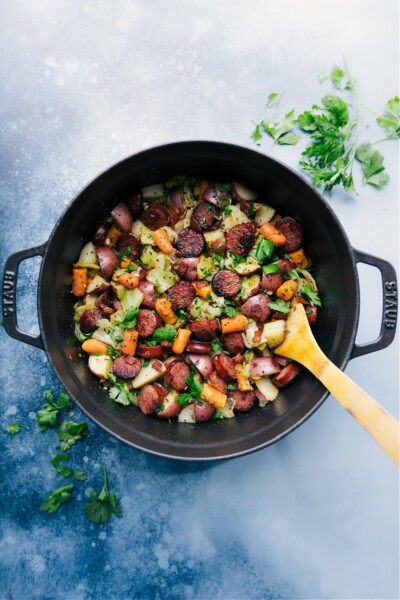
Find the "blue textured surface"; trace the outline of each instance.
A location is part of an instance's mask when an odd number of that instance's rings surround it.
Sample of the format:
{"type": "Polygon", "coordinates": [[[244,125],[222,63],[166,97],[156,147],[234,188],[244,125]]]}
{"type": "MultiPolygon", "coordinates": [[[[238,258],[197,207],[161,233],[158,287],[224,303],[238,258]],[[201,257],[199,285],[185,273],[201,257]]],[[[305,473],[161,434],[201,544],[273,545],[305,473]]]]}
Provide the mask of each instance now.
{"type": "MultiPolygon", "coordinates": [[[[153,457],[124,446],[90,423],[90,437],[70,449],[72,464],[89,474],[87,482],[77,482],[73,498],[54,515],[37,512],[45,495],[64,481],[56,475],[48,460],[57,442],[54,430],[39,434],[33,413],[42,405],[44,389],[61,391],[44,353],[11,339],[1,329],[0,448],[0,597],[9,599],[266,599],[394,599],[399,597],[398,474],[395,467],[332,397],[307,423],[275,446],[242,458],[215,464],[183,464],[153,457]],[[110,489],[119,496],[124,516],[100,527],[90,524],[80,510],[91,488],[101,489],[103,463],[108,467],[110,489]],[[14,437],[4,431],[9,422],[20,422],[23,430],[14,437]]],[[[65,206],[85,184],[113,163],[144,148],[164,142],[189,139],[215,139],[250,146],[251,120],[260,118],[267,93],[286,89],[284,108],[305,109],[325,92],[315,76],[347,56],[366,105],[379,112],[398,89],[398,6],[396,0],[373,1],[220,1],[138,0],[131,2],[25,0],[2,2],[0,46],[1,166],[0,188],[1,266],[10,253],[45,242],[65,206]]],[[[358,179],[359,197],[353,199],[338,191],[331,201],[354,246],[398,264],[398,148],[390,143],[382,146],[391,181],[384,191],[363,188],[358,179]]],[[[398,339],[389,349],[351,361],[346,372],[392,413],[398,415],[398,339]]],[[[378,276],[372,269],[361,267],[362,312],[358,341],[368,341],[376,336],[381,308],[378,276]]],[[[37,257],[21,265],[18,287],[19,321],[23,329],[36,334],[36,283],[40,261],[37,257]]],[[[299,148],[272,147],[266,142],[261,148],[296,168],[299,148]]],[[[365,128],[374,119],[365,112],[360,132],[372,140],[382,136],[377,127],[365,128]]],[[[74,409],[76,421],[84,417],[74,409]]]]}

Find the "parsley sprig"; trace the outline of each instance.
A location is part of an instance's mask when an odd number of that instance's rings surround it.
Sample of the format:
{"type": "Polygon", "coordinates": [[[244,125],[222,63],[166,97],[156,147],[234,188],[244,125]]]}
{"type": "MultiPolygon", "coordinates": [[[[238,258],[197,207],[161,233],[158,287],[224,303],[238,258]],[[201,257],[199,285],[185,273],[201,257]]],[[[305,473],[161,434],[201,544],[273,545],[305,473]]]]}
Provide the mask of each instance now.
{"type": "Polygon", "coordinates": [[[91,501],[83,506],[82,509],[86,517],[95,524],[103,524],[108,523],[112,515],[113,514],[119,518],[122,516],[122,512],[115,494],[110,494],[108,490],[107,474],[106,467],[103,465],[103,486],[98,496],[94,490],[91,491],[90,496],[91,501]]]}
{"type": "Polygon", "coordinates": [[[72,492],[74,488],[74,484],[68,484],[58,488],[51,492],[47,498],[44,501],[39,508],[39,512],[46,511],[51,514],[57,511],[59,507],[70,499],[72,492]]]}
{"type": "Polygon", "coordinates": [[[189,392],[180,394],[177,398],[177,402],[182,406],[188,405],[195,400],[202,401],[201,394],[203,386],[197,379],[195,371],[192,370],[190,374],[186,379],[188,386],[189,392]]]}
{"type": "Polygon", "coordinates": [[[136,328],[137,316],[139,312],[139,308],[132,308],[128,310],[126,315],[122,322],[120,323],[124,328],[128,329],[132,329],[136,328]]]}
{"type": "Polygon", "coordinates": [[[160,327],[156,329],[151,337],[145,342],[149,346],[154,346],[164,341],[172,343],[177,335],[177,332],[175,328],[171,326],[163,326],[165,327],[160,327]]]}
{"type": "Polygon", "coordinates": [[[57,402],[54,397],[51,391],[47,390],[44,394],[45,400],[47,401],[41,409],[36,412],[36,420],[40,427],[40,432],[44,431],[48,428],[56,425],[58,414],[63,410],[72,409],[73,405],[71,400],[65,393],[61,393],[57,402]]]}
{"type": "Polygon", "coordinates": [[[58,434],[60,443],[57,447],[63,451],[67,450],[78,441],[89,436],[89,433],[87,425],[85,422],[77,423],[70,421],[63,421],[60,426],[58,430],[58,434]]]}

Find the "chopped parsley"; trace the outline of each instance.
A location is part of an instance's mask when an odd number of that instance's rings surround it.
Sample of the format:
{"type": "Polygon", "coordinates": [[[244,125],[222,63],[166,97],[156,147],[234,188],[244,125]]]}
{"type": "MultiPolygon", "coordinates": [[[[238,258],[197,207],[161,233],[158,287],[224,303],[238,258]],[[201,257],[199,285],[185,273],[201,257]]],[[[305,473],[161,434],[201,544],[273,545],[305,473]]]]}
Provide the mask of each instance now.
{"type": "Polygon", "coordinates": [[[190,404],[193,400],[202,401],[201,394],[203,386],[198,380],[196,376],[196,372],[192,370],[190,374],[186,379],[187,385],[188,383],[189,392],[180,394],[177,398],[177,402],[182,406],[190,404]]]}
{"type": "Polygon", "coordinates": [[[261,236],[257,244],[255,254],[257,261],[262,262],[267,258],[269,259],[272,257],[275,247],[275,245],[269,240],[261,236]]]}
{"type": "Polygon", "coordinates": [[[93,489],[90,494],[90,502],[84,505],[82,509],[86,517],[95,524],[103,524],[108,523],[113,513],[118,518],[122,517],[122,512],[115,494],[110,494],[108,490],[107,473],[105,465],[103,468],[103,486],[98,496],[93,489]]]}
{"type": "Polygon", "coordinates": [[[139,312],[139,308],[130,308],[127,312],[127,313],[124,319],[120,324],[121,325],[125,328],[128,329],[132,329],[136,328],[137,316],[139,312]]]}
{"type": "Polygon", "coordinates": [[[54,399],[52,392],[48,390],[44,394],[45,400],[47,401],[42,408],[36,412],[36,420],[40,428],[40,432],[45,431],[48,427],[52,427],[56,425],[57,419],[59,412],[63,410],[72,409],[73,405],[71,400],[65,393],[61,393],[57,402],[54,399]]]}
{"type": "Polygon", "coordinates": [[[297,292],[308,300],[312,306],[317,306],[321,307],[321,301],[319,297],[318,292],[313,290],[308,284],[304,283],[302,283],[299,287],[297,291],[297,292]]]}
{"type": "Polygon", "coordinates": [[[58,429],[58,433],[60,444],[56,447],[64,451],[67,450],[78,441],[89,436],[89,433],[87,425],[85,422],[77,423],[70,421],[63,421],[58,429]]]}
{"type": "Polygon", "coordinates": [[[120,404],[127,406],[132,403],[133,395],[125,384],[119,381],[113,373],[109,373],[107,377],[113,384],[109,391],[109,395],[111,399],[120,404]]]}
{"type": "Polygon", "coordinates": [[[51,514],[57,511],[59,507],[70,499],[72,492],[74,488],[74,484],[68,484],[58,488],[53,491],[49,495],[44,501],[39,508],[39,512],[46,511],[51,514]]]}
{"type": "Polygon", "coordinates": [[[276,299],[276,300],[269,303],[268,306],[271,309],[275,311],[281,312],[286,314],[290,312],[290,308],[287,305],[282,299],[276,299]]]}
{"type": "Polygon", "coordinates": [[[68,453],[64,451],[60,453],[52,455],[49,460],[51,465],[55,468],[56,472],[64,477],[70,477],[73,473],[73,469],[65,466],[61,466],[61,462],[66,462],[69,458],[68,453]]]}
{"type": "Polygon", "coordinates": [[[6,429],[8,433],[14,435],[20,432],[21,428],[21,425],[18,423],[10,423],[7,427],[6,429]]]}

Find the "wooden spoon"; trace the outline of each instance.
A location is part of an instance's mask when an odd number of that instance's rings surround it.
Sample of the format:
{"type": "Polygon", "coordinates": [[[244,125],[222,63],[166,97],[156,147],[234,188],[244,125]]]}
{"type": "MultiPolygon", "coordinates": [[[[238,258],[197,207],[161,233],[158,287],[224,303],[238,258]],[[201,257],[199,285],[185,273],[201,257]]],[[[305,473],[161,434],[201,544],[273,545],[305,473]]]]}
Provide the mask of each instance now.
{"type": "Polygon", "coordinates": [[[400,465],[399,447],[400,431],[400,423],[328,359],[318,345],[311,331],[304,308],[301,303],[297,303],[292,309],[288,317],[286,335],[285,340],[278,346],[274,350],[276,354],[295,360],[311,371],[315,376],[364,428],[393,460],[396,464],[400,465]]]}

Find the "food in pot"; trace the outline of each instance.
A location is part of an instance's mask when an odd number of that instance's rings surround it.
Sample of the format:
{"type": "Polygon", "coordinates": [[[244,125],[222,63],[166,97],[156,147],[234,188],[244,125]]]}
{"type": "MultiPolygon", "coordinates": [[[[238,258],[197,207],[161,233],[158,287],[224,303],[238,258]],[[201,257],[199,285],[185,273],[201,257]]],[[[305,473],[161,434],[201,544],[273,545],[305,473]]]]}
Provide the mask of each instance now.
{"type": "Polygon", "coordinates": [[[311,263],[306,252],[301,224],[291,216],[281,215],[269,204],[258,202],[256,193],[236,181],[222,182],[202,181],[187,177],[176,177],[168,181],[136,190],[117,203],[107,220],[95,227],[93,238],[85,244],[73,268],[72,291],[77,299],[75,306],[75,333],[88,357],[88,367],[107,389],[112,400],[125,405],[134,404],[146,415],[188,423],[204,422],[214,418],[229,418],[275,400],[281,388],[291,383],[301,371],[299,365],[274,354],[274,349],[285,339],[286,317],[294,303],[303,302],[311,326],[315,325],[320,304],[316,283],[310,271],[311,263]]]}

